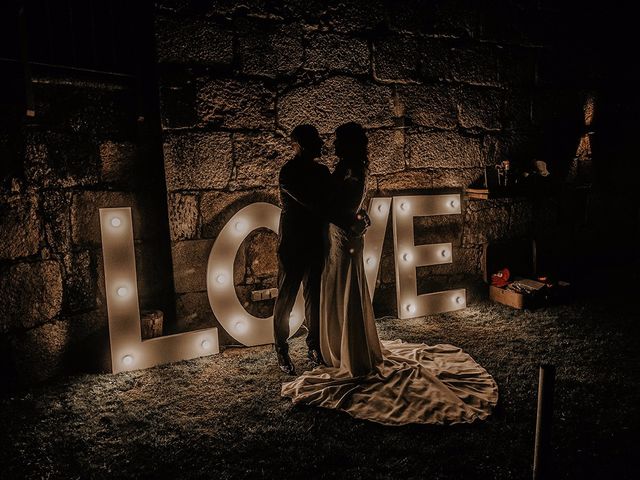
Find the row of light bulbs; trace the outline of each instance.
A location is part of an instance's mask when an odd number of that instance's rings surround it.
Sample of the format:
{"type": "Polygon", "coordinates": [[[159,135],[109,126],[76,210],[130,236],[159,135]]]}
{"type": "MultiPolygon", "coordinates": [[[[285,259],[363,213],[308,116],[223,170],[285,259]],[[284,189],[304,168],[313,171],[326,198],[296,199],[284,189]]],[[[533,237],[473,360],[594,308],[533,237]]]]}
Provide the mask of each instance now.
{"type": "MultiPolygon", "coordinates": [[[[411,205],[409,201],[405,200],[406,201],[401,201],[398,206],[399,210],[403,212],[408,212],[410,208],[411,205]]],[[[452,200],[447,203],[452,210],[457,208],[458,204],[457,200],[452,200]]],[[[383,204],[379,204],[378,207],[378,211],[381,213],[385,213],[386,209],[386,208],[383,204]]]]}
{"type": "MultiPolygon", "coordinates": [[[[401,259],[405,262],[409,262],[411,261],[413,257],[411,253],[410,252],[406,252],[402,254],[401,259]]],[[[443,258],[448,258],[450,254],[449,250],[447,249],[442,249],[440,253],[443,258]]]]}
{"type": "MultiPolygon", "coordinates": [[[[131,354],[125,354],[121,359],[122,364],[128,367],[133,365],[135,361],[135,357],[131,354]]],[[[208,339],[204,339],[200,342],[200,346],[203,351],[209,351],[213,346],[212,342],[208,339]]]]}
{"type": "MultiPolygon", "coordinates": [[[[233,325],[234,330],[239,334],[247,333],[248,325],[245,319],[239,319],[233,325]]],[[[234,230],[241,235],[247,231],[248,225],[246,221],[240,219],[234,223],[234,230]]],[[[218,273],[215,278],[216,283],[223,285],[227,283],[229,277],[223,273],[218,273]]],[[[126,366],[131,366],[134,362],[134,355],[128,354],[122,357],[121,362],[126,366]]],[[[129,293],[129,289],[124,286],[119,286],[116,291],[116,295],[121,298],[126,297],[129,293]]],[[[114,228],[119,228],[123,223],[119,217],[112,217],[109,224],[114,228]]],[[[410,208],[410,201],[401,201],[398,209],[404,212],[408,212],[410,208]]],[[[371,256],[367,256],[365,260],[366,265],[370,268],[376,267],[376,260],[371,256]]],[[[387,211],[387,206],[383,203],[379,203],[376,208],[379,215],[384,215],[387,211]]],[[[209,350],[212,346],[210,340],[205,339],[200,343],[202,350],[209,350]]],[[[403,261],[408,262],[412,260],[412,255],[408,252],[404,252],[401,257],[403,261]]],[[[409,313],[414,313],[418,310],[414,304],[407,304],[405,307],[409,313]]],[[[454,296],[453,301],[458,304],[462,304],[463,300],[462,296],[454,296]]],[[[450,253],[446,248],[441,251],[442,258],[448,257],[450,253]]],[[[455,209],[458,203],[454,200],[449,201],[450,208],[455,209]]],[[[294,321],[294,315],[292,312],[290,322],[294,321]]]]}
{"type": "MultiPolygon", "coordinates": [[[[463,297],[459,295],[455,295],[451,297],[452,302],[456,303],[458,305],[462,305],[464,301],[463,297]]],[[[405,309],[410,313],[416,313],[417,309],[415,304],[410,303],[405,305],[405,309]]]]}

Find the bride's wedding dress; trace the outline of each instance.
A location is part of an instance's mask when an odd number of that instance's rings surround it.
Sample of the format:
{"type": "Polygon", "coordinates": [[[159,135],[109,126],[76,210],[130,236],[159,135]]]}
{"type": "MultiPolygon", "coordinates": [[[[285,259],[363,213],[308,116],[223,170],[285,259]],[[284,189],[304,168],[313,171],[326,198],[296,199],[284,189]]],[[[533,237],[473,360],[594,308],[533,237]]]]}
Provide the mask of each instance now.
{"type": "MultiPolygon", "coordinates": [[[[320,366],[283,385],[282,395],[291,398],[293,402],[345,411],[354,417],[391,425],[400,425],[412,423],[435,424],[467,423],[488,417],[498,398],[498,387],[491,375],[458,347],[446,344],[433,345],[405,343],[399,340],[381,342],[378,337],[363,261],[363,237],[352,233],[347,220],[330,225],[328,253],[322,278],[320,322],[321,351],[327,366],[320,366]]],[[[334,173],[336,204],[340,206],[339,219],[353,219],[364,194],[365,171],[356,172],[339,164],[334,173]]]]}

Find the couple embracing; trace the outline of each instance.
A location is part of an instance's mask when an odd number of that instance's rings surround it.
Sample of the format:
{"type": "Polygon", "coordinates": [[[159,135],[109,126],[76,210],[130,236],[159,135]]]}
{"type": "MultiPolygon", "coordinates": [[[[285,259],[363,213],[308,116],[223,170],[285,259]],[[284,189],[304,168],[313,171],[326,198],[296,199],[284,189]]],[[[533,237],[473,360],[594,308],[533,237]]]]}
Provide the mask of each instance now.
{"type": "Polygon", "coordinates": [[[441,344],[432,346],[379,340],[363,263],[363,236],[369,224],[368,216],[362,208],[368,171],[367,134],[358,123],[346,123],[336,129],[334,148],[339,160],[333,172],[315,161],[320,156],[323,143],[315,127],[306,124],[296,127],[290,136],[297,154],[282,167],[279,180],[282,209],[280,225],[278,295],[274,311],[275,347],[280,370],[295,376],[295,368],[288,352],[289,319],[300,285],[304,293],[308,356],[315,368],[282,385],[282,395],[291,398],[293,402],[345,411],[355,417],[390,425],[414,423],[467,423],[486,418],[497,401],[497,387],[492,377],[466,353],[453,345],[441,344]]]}

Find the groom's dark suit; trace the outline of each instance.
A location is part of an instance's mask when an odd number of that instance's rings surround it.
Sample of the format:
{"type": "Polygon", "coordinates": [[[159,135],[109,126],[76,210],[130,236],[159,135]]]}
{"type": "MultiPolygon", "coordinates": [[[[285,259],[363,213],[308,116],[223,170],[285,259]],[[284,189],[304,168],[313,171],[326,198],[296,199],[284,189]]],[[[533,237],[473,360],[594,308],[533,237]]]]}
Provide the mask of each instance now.
{"type": "Polygon", "coordinates": [[[280,172],[279,181],[282,210],[279,231],[278,259],[279,264],[278,287],[279,291],[274,310],[274,326],[275,344],[278,351],[288,351],[287,340],[289,333],[289,319],[301,282],[305,301],[305,322],[308,329],[307,342],[309,349],[319,350],[319,325],[320,281],[323,269],[327,230],[327,225],[324,213],[330,173],[327,167],[305,157],[295,157],[283,166],[280,172]]]}

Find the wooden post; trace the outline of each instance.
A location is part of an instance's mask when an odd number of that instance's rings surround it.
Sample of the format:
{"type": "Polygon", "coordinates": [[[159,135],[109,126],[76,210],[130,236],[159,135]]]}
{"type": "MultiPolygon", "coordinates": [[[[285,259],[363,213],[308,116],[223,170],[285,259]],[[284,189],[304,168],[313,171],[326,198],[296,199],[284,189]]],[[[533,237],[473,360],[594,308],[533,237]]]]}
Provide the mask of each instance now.
{"type": "Polygon", "coordinates": [[[27,25],[25,6],[21,6],[18,12],[18,16],[20,37],[20,52],[24,75],[25,113],[26,117],[35,117],[35,105],[32,81],[31,67],[29,63],[28,52],[27,25]]]}
{"type": "Polygon", "coordinates": [[[542,364],[539,370],[539,378],[536,427],[533,469],[533,480],[543,480],[551,478],[549,459],[550,455],[550,443],[553,409],[554,384],[555,380],[555,367],[551,365],[542,364]]]}

